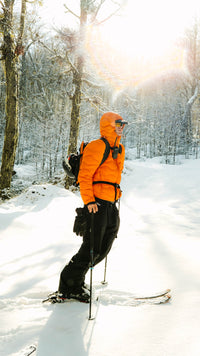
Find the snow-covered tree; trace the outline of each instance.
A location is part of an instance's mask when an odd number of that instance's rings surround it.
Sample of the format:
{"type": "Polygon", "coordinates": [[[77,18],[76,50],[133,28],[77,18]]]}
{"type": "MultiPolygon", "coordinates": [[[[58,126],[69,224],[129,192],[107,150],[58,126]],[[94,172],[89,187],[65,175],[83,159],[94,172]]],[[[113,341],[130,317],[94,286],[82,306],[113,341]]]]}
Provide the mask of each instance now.
{"type": "Polygon", "coordinates": [[[14,0],[5,0],[1,2],[2,10],[1,23],[0,23],[3,36],[3,43],[1,48],[2,56],[5,65],[6,95],[6,108],[5,106],[6,122],[2,158],[0,182],[0,189],[3,195],[4,188],[10,188],[18,140],[18,108],[19,90],[18,92],[19,81],[18,58],[23,52],[23,38],[26,10],[26,0],[21,0],[21,12],[19,24],[19,29],[16,36],[14,36],[13,25],[13,12],[14,0]]]}

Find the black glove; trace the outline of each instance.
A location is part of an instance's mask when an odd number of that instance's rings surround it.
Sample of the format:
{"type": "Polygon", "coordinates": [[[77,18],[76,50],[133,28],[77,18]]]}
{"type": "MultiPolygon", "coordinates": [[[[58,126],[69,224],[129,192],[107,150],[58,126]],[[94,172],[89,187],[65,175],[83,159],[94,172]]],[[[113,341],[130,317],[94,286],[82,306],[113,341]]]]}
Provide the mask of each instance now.
{"type": "Polygon", "coordinates": [[[77,236],[84,236],[89,226],[89,213],[87,207],[83,207],[85,208],[77,208],[76,211],[77,215],[76,215],[73,228],[73,232],[76,233],[77,236]]]}

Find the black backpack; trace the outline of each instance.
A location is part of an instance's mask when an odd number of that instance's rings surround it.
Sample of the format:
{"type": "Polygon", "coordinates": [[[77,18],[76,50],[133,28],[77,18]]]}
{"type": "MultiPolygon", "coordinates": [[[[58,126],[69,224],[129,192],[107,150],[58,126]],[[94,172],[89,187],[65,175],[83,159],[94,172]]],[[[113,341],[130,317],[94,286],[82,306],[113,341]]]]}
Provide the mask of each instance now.
{"type": "MultiPolygon", "coordinates": [[[[77,187],[79,185],[78,180],[78,176],[82,159],[81,159],[83,155],[85,147],[87,146],[88,142],[86,144],[83,140],[79,149],[79,154],[77,151],[77,154],[72,154],[68,156],[68,162],[65,160],[63,160],[63,168],[65,172],[69,177],[74,179],[73,185],[77,187]]],[[[102,160],[99,166],[103,164],[106,160],[107,159],[110,152],[110,147],[111,149],[109,142],[103,137],[101,137],[101,140],[104,141],[105,145],[105,150],[103,155],[102,160]]]]}

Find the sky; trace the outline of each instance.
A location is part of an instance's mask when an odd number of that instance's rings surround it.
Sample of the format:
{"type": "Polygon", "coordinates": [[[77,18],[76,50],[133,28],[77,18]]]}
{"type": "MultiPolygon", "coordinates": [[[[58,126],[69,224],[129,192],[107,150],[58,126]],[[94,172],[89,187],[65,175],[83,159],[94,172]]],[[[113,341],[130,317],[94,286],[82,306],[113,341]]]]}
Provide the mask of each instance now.
{"type": "MultiPolygon", "coordinates": [[[[131,72],[132,84],[137,84],[137,83],[155,75],[155,73],[182,68],[184,60],[184,54],[182,49],[177,49],[177,39],[182,36],[186,28],[192,26],[195,16],[200,17],[200,5],[199,0],[192,0],[185,2],[178,0],[169,0],[165,2],[158,0],[141,0],[136,2],[131,0],[125,0],[125,5],[120,15],[112,17],[110,20],[105,22],[102,26],[92,30],[88,29],[87,50],[92,62],[100,74],[107,76],[107,72],[113,71],[110,76],[122,79],[122,82],[127,82],[131,72]],[[134,68],[134,72],[132,76],[132,68],[134,68]]],[[[62,24],[67,25],[72,27],[77,20],[70,14],[66,15],[64,11],[63,3],[67,4],[74,12],[78,13],[79,9],[79,1],[55,0],[44,0],[44,5],[40,10],[42,16],[49,25],[58,27],[62,24]]],[[[100,14],[103,20],[109,12],[109,6],[110,0],[108,0],[104,5],[100,14]]],[[[117,85],[121,86],[120,81],[117,79],[117,85]]]]}
{"type": "MultiPolygon", "coordinates": [[[[115,33],[119,39],[124,38],[124,34],[130,32],[136,47],[138,47],[138,42],[143,42],[147,52],[148,50],[149,37],[153,38],[156,42],[163,46],[162,42],[169,42],[174,37],[182,33],[184,27],[190,24],[195,15],[200,15],[200,4],[198,0],[191,0],[183,3],[181,0],[169,0],[165,2],[157,0],[141,0],[137,3],[132,0],[125,0],[126,5],[123,8],[121,15],[113,17],[111,20],[107,21],[107,28],[109,28],[109,38],[115,33]]],[[[79,8],[79,1],[59,0],[43,0],[42,15],[50,22],[57,25],[67,23],[72,23],[73,16],[65,15],[63,4],[67,4],[73,11],[78,12],[79,8]]],[[[110,1],[106,1],[101,14],[102,19],[104,14],[107,11],[110,1]]],[[[124,42],[127,45],[126,39],[124,42]]]]}

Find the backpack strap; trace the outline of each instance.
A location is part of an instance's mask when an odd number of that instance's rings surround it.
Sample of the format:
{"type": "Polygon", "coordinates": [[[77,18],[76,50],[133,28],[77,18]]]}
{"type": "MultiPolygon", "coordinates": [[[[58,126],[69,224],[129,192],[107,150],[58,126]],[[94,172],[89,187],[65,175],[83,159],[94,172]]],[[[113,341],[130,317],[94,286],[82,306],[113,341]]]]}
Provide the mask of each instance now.
{"type": "MultiPolygon", "coordinates": [[[[106,147],[102,160],[100,164],[100,165],[104,163],[106,159],[107,159],[110,152],[110,148],[112,150],[114,150],[114,147],[111,147],[107,139],[103,137],[99,138],[105,143],[106,147]]],[[[118,148],[117,146],[118,153],[121,154],[122,152],[122,146],[120,143],[118,148]]]]}
{"type": "MultiPolygon", "coordinates": [[[[100,164],[101,165],[105,162],[108,157],[109,153],[110,153],[110,149],[113,149],[110,145],[108,141],[103,137],[101,137],[101,141],[102,139],[106,145],[106,146],[102,160],[100,164]]],[[[119,184],[106,181],[95,181],[94,180],[93,185],[98,184],[105,184],[112,185],[114,187],[115,191],[115,203],[116,201],[117,193],[117,189],[120,189],[120,185],[119,184]]],[[[120,144],[119,149],[119,151],[117,152],[121,153],[122,151],[122,147],[120,144]]]]}
{"type": "Polygon", "coordinates": [[[101,165],[105,162],[109,155],[110,151],[110,145],[107,139],[103,137],[99,138],[104,142],[106,146],[103,156],[102,160],[100,164],[101,165]]]}
{"type": "Polygon", "coordinates": [[[88,143],[89,142],[86,142],[82,141],[82,142],[79,149],[80,154],[82,155],[84,150],[88,143]]]}

